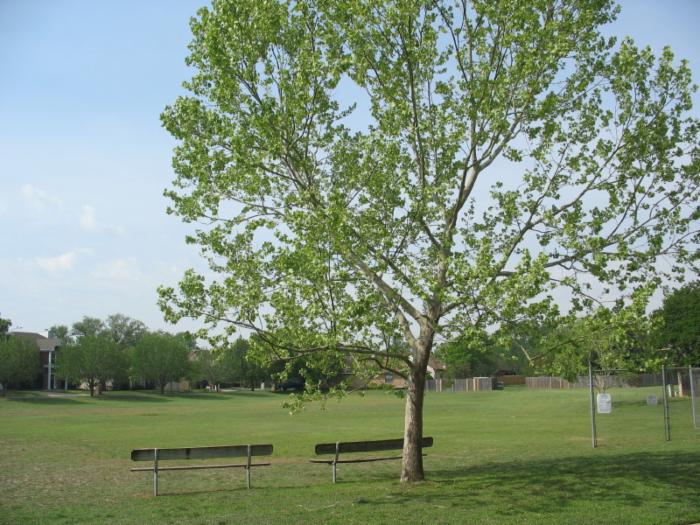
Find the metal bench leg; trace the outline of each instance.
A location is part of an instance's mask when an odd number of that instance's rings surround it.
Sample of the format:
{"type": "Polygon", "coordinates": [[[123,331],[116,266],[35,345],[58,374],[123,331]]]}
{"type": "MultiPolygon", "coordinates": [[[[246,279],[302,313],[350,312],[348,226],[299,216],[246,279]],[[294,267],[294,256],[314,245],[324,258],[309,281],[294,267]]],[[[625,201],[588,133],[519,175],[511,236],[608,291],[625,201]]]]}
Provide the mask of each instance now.
{"type": "Polygon", "coordinates": [[[247,445],[247,461],[245,469],[246,473],[246,481],[247,489],[251,488],[251,444],[247,445]]]}
{"type": "Polygon", "coordinates": [[[153,470],[154,474],[153,483],[153,492],[154,496],[158,496],[158,449],[154,449],[154,466],[153,470]]]}
{"type": "Polygon", "coordinates": [[[336,465],[338,460],[339,454],[339,442],[336,442],[336,447],[335,456],[332,465],[332,478],[334,485],[336,482],[336,465]]]}

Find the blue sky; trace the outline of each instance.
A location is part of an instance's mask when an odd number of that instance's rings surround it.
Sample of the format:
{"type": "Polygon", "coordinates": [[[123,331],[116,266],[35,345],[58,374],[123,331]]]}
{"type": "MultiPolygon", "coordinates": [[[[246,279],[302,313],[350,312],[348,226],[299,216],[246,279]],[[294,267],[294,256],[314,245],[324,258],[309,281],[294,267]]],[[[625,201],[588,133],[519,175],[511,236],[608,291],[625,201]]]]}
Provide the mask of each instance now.
{"type": "MultiPolygon", "coordinates": [[[[71,324],[86,315],[102,317],[119,312],[144,321],[151,328],[168,328],[156,305],[156,287],[160,284],[174,284],[187,266],[203,267],[195,249],[183,243],[189,228],[165,212],[167,202],[161,195],[172,179],[170,160],[173,141],[161,127],[158,114],[182,92],[181,83],[191,75],[184,63],[190,38],[188,20],[205,0],[93,1],[0,0],[0,316],[12,319],[15,329],[41,331],[54,324],[71,324]]],[[[689,58],[696,82],[700,81],[700,49],[696,23],[700,18],[700,2],[693,0],[627,0],[618,22],[606,30],[612,35],[630,35],[640,44],[649,44],[657,51],[670,44],[678,57],[689,58]]],[[[192,323],[183,323],[178,329],[197,327],[192,323]]]]}

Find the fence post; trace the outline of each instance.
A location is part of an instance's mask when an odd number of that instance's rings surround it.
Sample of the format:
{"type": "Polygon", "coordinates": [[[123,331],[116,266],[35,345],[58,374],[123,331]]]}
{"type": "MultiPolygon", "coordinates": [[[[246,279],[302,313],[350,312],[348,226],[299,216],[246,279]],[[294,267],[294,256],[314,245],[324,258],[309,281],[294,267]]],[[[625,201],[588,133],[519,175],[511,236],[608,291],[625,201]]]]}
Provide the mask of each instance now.
{"type": "Polygon", "coordinates": [[[695,388],[693,378],[693,370],[692,365],[689,365],[689,378],[690,384],[691,406],[694,429],[698,428],[697,422],[697,418],[695,394],[695,388]]]}
{"type": "Polygon", "coordinates": [[[595,414],[594,392],[593,387],[593,374],[592,365],[589,360],[589,381],[590,403],[591,432],[592,440],[592,447],[595,448],[597,447],[597,436],[595,414]]]}
{"type": "Polygon", "coordinates": [[[669,415],[668,396],[666,378],[666,372],[665,365],[662,365],[662,376],[663,398],[664,418],[664,422],[665,436],[666,442],[671,440],[669,415]]]}

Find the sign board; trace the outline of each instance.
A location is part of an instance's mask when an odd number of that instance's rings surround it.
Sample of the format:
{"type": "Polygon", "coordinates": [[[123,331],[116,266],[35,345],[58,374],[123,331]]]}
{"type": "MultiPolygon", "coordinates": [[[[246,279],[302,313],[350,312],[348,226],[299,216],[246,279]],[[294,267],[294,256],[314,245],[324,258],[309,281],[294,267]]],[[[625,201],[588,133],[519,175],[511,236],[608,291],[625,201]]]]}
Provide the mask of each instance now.
{"type": "Polygon", "coordinates": [[[597,396],[597,412],[600,414],[607,414],[611,413],[612,409],[612,395],[605,393],[598,393],[597,396]]]}
{"type": "Polygon", "coordinates": [[[650,395],[648,396],[647,397],[647,405],[652,406],[656,406],[658,401],[657,400],[657,396],[655,395],[650,395]]]}

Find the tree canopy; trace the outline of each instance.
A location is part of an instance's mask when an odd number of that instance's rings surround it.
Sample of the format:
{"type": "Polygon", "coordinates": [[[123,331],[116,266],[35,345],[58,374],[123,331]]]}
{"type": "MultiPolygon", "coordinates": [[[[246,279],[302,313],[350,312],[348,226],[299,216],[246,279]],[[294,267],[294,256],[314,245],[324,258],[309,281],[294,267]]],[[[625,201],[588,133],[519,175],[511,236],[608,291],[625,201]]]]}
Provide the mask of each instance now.
{"type": "Polygon", "coordinates": [[[93,335],[82,335],[77,342],[62,347],[58,353],[56,372],[57,376],[67,381],[83,382],[87,384],[91,396],[94,396],[98,387],[117,377],[124,375],[127,365],[126,357],[119,349],[116,343],[105,333],[93,335]]]}
{"type": "Polygon", "coordinates": [[[656,333],[656,343],[661,349],[662,358],[672,365],[677,366],[700,366],[700,281],[696,281],[673,291],[666,296],[661,308],[654,313],[654,317],[658,320],[659,324],[656,333]]]}
{"type": "Polygon", "coordinates": [[[41,371],[40,364],[40,355],[38,346],[35,342],[25,338],[11,335],[4,337],[0,333],[0,384],[2,384],[4,394],[9,386],[20,386],[24,383],[31,383],[41,371]]]}
{"type": "Polygon", "coordinates": [[[189,373],[189,353],[188,338],[182,334],[174,335],[158,332],[151,332],[143,335],[134,348],[133,357],[133,373],[157,384],[162,395],[168,382],[180,380],[189,373]]]}
{"type": "Polygon", "coordinates": [[[161,306],[170,321],[188,316],[257,334],[253,350],[275,359],[315,355],[321,364],[349,353],[351,364],[388,369],[408,379],[402,481],[420,480],[424,477],[419,444],[426,368],[435,342],[542,316],[570,315],[599,306],[604,299],[646,298],[661,279],[683,272],[698,241],[699,125],[691,113],[693,86],[688,66],[665,48],[659,57],[629,40],[603,37],[598,28],[614,20],[617,9],[612,1],[551,0],[499,2],[488,0],[217,0],[194,17],[188,64],[196,70],[185,94],[164,110],[162,123],[178,141],[173,160],[175,172],[170,211],[199,226],[187,241],[199,245],[217,279],[188,270],[178,286],[161,288],[161,306]]]}
{"type": "Polygon", "coordinates": [[[5,319],[0,317],[0,339],[4,338],[8,335],[9,329],[12,324],[11,320],[9,319],[5,319]]]}

